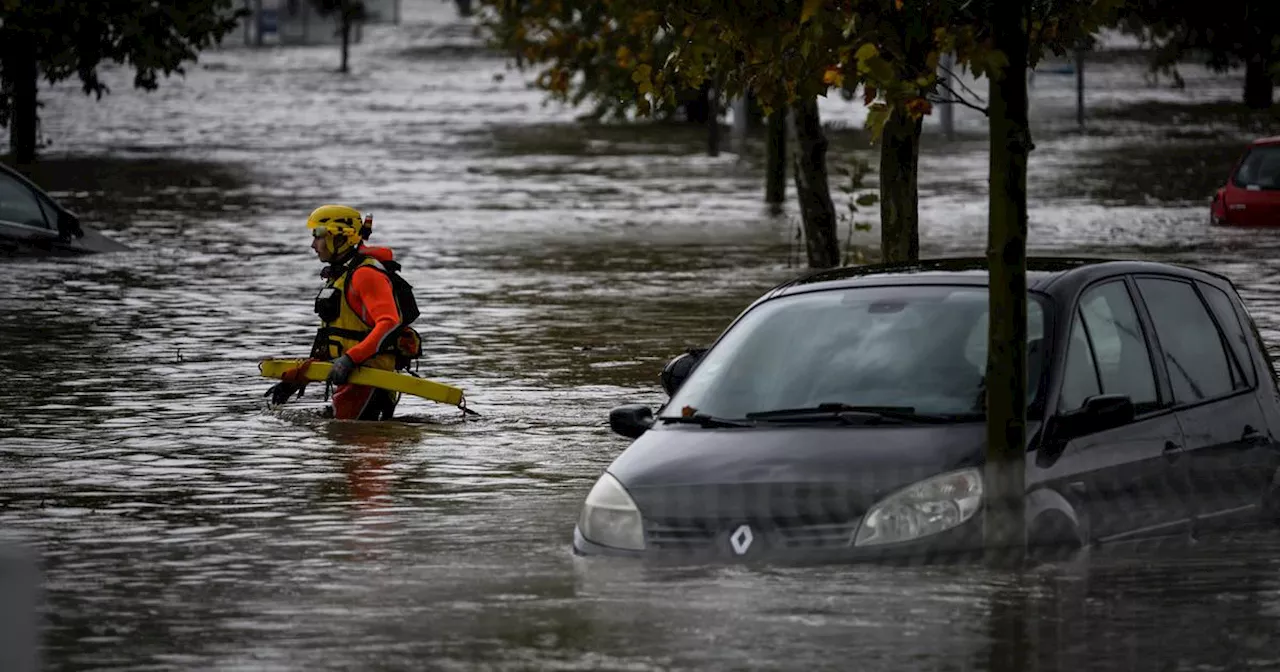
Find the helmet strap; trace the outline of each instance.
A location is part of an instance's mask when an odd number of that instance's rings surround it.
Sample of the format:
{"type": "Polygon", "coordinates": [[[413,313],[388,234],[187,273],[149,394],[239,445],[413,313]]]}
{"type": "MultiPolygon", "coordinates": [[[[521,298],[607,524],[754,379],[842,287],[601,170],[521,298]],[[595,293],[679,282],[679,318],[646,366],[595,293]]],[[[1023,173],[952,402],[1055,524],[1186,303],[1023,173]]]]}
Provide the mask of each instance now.
{"type": "Polygon", "coordinates": [[[331,265],[338,267],[344,266],[354,258],[358,249],[357,245],[352,245],[338,253],[334,254],[331,260],[331,265]]]}

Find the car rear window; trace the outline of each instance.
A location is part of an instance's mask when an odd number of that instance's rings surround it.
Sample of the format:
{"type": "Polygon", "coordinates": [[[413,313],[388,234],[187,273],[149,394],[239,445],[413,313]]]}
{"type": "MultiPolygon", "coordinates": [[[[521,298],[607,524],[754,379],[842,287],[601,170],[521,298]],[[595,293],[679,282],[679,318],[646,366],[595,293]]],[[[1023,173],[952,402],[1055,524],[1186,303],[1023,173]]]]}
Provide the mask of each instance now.
{"type": "Polygon", "coordinates": [[[1233,182],[1237,187],[1270,190],[1280,190],[1280,145],[1276,146],[1263,146],[1251,148],[1244,158],[1236,172],[1233,182]]]}
{"type": "Polygon", "coordinates": [[[1231,363],[1218,330],[1212,318],[1190,283],[1165,278],[1139,277],[1137,283],[1149,310],[1159,343],[1163,351],[1176,403],[1191,403],[1223,396],[1232,392],[1237,376],[1233,375],[1231,363]]]}
{"type": "Polygon", "coordinates": [[[1244,373],[1247,385],[1251,387],[1256,384],[1255,368],[1249,354],[1248,335],[1235,310],[1231,299],[1223,290],[1205,283],[1197,283],[1213,311],[1226,336],[1228,343],[1244,373]]]}

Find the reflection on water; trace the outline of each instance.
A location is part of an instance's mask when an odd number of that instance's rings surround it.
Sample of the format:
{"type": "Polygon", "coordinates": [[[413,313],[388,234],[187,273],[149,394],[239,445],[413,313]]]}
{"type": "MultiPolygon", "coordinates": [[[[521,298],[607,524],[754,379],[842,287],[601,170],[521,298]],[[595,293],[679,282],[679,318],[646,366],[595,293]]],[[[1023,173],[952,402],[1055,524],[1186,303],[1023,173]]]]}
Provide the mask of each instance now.
{"type": "MultiPolygon", "coordinates": [[[[687,131],[565,127],[570,112],[546,107],[496,60],[473,50],[439,47],[436,27],[425,21],[373,35],[354,55],[358,78],[332,75],[328,49],[211,52],[188,77],[145,95],[121,86],[97,105],[69,85],[47,91],[46,130],[58,140],[42,179],[91,223],[135,246],[132,252],[97,259],[15,261],[0,292],[0,528],[20,533],[41,552],[49,600],[46,641],[50,668],[210,669],[419,668],[661,669],[665,668],[1052,669],[1244,669],[1278,666],[1279,542],[1270,536],[1093,558],[1016,576],[977,568],[648,568],[568,556],[568,540],[582,496],[626,442],[606,429],[607,409],[625,402],[660,403],[657,373],[668,356],[710,341],[750,300],[799,269],[787,267],[796,211],[770,216],[761,203],[759,171],[731,155],[700,157],[701,140],[687,131]],[[312,207],[334,200],[375,212],[374,243],[393,246],[419,296],[427,352],[422,374],[463,387],[479,418],[413,398],[401,402],[401,422],[374,425],[324,420],[320,384],[283,410],[267,411],[256,363],[265,357],[300,356],[309,345],[318,269],[301,224],[312,207]]],[[[1121,208],[1098,203],[1097,181],[1071,186],[1104,148],[1116,163],[1139,155],[1112,136],[1045,135],[1037,138],[1031,246],[1056,253],[1133,254],[1200,265],[1236,279],[1272,348],[1280,342],[1280,239],[1273,232],[1209,230],[1195,191],[1213,180],[1199,175],[1144,201],[1133,184],[1117,192],[1121,208]]],[[[985,147],[966,141],[922,156],[922,240],[927,254],[981,253],[985,245],[985,147]]],[[[1099,70],[1107,91],[1136,95],[1126,74],[1099,70]]],[[[854,111],[838,99],[822,103],[835,121],[854,111]]],[[[1174,162],[1145,162],[1154,181],[1174,162]]],[[[1054,100],[1053,82],[1040,81],[1034,94],[1054,100]]],[[[837,132],[835,147],[869,151],[837,132]]]]}

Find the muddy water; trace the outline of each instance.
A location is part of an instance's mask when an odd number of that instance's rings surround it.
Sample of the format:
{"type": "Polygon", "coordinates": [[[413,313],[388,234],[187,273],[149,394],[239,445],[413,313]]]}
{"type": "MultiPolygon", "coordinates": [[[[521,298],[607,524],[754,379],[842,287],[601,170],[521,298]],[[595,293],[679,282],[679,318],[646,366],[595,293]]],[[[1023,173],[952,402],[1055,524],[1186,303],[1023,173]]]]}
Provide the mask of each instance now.
{"type": "MultiPolygon", "coordinates": [[[[496,59],[476,51],[432,2],[409,7],[407,26],[374,30],[354,52],[355,77],[337,77],[331,48],[216,52],[151,95],[130,92],[125,72],[107,73],[116,91],[96,105],[69,86],[46,91],[45,132],[52,141],[41,181],[134,252],[84,260],[5,262],[14,281],[0,287],[0,526],[41,553],[46,582],[46,661],[49,669],[591,669],[741,668],[978,669],[1263,669],[1279,667],[1280,565],[1272,536],[1125,552],[1013,576],[970,568],[650,569],[570,558],[567,545],[578,506],[596,476],[627,443],[604,425],[608,409],[623,402],[658,403],[660,363],[687,346],[706,343],[759,292],[794,273],[794,208],[774,216],[761,207],[757,157],[701,157],[702,136],[687,129],[630,130],[578,128],[496,59]],[[399,410],[410,422],[361,426],[317,420],[318,388],[280,412],[265,409],[258,359],[306,352],[318,275],[302,223],[311,208],[328,201],[348,202],[375,213],[375,243],[394,246],[419,294],[428,351],[422,373],[462,387],[481,419],[465,422],[455,409],[409,399],[399,410]]],[[[1099,119],[1088,135],[1070,133],[1069,78],[1040,76],[1034,93],[1041,130],[1033,173],[1033,247],[1044,252],[1130,254],[1203,265],[1236,278],[1270,343],[1280,345],[1280,241],[1270,233],[1209,230],[1203,200],[1239,144],[1236,132],[1211,127],[1193,138],[1138,126],[1121,115],[1099,119]]],[[[921,173],[923,237],[928,256],[983,250],[986,149],[970,128],[953,144],[930,135],[921,173]]],[[[1168,98],[1167,90],[1143,88],[1141,73],[1102,69],[1099,105],[1168,98]]],[[[833,163],[868,150],[857,131],[836,130],[833,163]]],[[[859,112],[837,99],[822,104],[837,128],[857,128],[859,112]]],[[[1189,87],[1199,97],[1234,96],[1235,81],[1189,87]]]]}

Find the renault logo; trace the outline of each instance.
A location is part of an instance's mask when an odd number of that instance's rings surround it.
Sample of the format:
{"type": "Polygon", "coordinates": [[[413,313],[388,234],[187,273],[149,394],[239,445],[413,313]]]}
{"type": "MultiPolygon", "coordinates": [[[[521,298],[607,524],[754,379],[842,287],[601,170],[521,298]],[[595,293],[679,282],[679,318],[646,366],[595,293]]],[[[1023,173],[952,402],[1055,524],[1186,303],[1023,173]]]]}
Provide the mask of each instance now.
{"type": "Polygon", "coordinates": [[[729,538],[730,543],[734,552],[740,556],[746,553],[750,547],[753,541],[753,534],[749,525],[743,524],[736,529],[729,538]]]}

